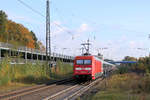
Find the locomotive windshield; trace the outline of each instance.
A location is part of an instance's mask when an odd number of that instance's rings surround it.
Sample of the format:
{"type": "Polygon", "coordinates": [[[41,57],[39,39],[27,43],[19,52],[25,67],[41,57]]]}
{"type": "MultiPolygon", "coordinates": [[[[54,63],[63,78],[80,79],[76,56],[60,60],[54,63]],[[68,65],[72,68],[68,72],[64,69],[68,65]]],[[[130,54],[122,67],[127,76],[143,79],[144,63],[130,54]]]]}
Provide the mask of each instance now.
{"type": "Polygon", "coordinates": [[[83,65],[84,64],[84,60],[76,60],[76,64],[79,65],[83,65]]]}
{"type": "Polygon", "coordinates": [[[91,60],[84,60],[84,64],[87,65],[91,65],[91,60]]]}
{"type": "Polygon", "coordinates": [[[90,60],[76,60],[76,64],[79,65],[91,65],[92,63],[92,61],[90,60]]]}

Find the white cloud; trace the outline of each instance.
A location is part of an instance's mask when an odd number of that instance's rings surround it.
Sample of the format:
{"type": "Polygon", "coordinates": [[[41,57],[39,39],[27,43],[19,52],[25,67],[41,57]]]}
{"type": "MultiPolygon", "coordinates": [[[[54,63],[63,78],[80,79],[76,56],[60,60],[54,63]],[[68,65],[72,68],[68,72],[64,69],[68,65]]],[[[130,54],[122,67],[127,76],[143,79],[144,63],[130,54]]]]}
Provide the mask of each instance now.
{"type": "MultiPolygon", "coordinates": [[[[57,52],[61,52],[61,48],[68,48],[73,49],[69,51],[68,49],[68,52],[63,52],[65,53],[74,55],[74,54],[75,51],[80,51],[75,49],[76,48],[80,48],[81,45],[79,45],[83,42],[81,42],[82,38],[81,34],[82,35],[86,35],[87,34],[83,34],[88,31],[89,31],[90,28],[89,28],[88,24],[83,23],[76,28],[71,30],[70,28],[64,26],[63,23],[62,23],[59,21],[53,21],[51,25],[52,25],[51,27],[52,31],[51,29],[52,35],[52,42],[53,46],[55,46],[59,48],[58,50],[57,48],[57,52]],[[74,39],[71,38],[74,37],[74,39]],[[80,35],[81,37],[79,37],[80,35]],[[80,38],[77,38],[78,37],[80,38]]],[[[76,52],[75,56],[76,55],[77,55],[79,54],[76,54],[80,52],[76,52]]]]}
{"type": "Polygon", "coordinates": [[[75,33],[73,37],[75,38],[79,37],[85,33],[85,32],[90,31],[90,28],[88,24],[82,23],[84,24],[81,24],[79,28],[75,30],[75,33]]]}
{"type": "Polygon", "coordinates": [[[134,48],[132,47],[137,47],[137,43],[134,41],[129,41],[129,47],[134,48]]]}
{"type": "Polygon", "coordinates": [[[90,29],[89,25],[84,23],[80,25],[81,26],[77,28],[72,30],[67,27],[63,26],[61,22],[59,21],[54,21],[51,23],[51,27],[52,31],[51,29],[52,35],[53,36],[55,36],[53,37],[64,35],[62,36],[66,35],[70,36],[70,39],[79,37],[85,33],[85,32],[90,31],[90,29]]]}
{"type": "Polygon", "coordinates": [[[79,33],[83,32],[87,32],[85,31],[89,30],[89,28],[88,24],[83,23],[82,25],[81,23],[79,30],[78,31],[79,33]]]}

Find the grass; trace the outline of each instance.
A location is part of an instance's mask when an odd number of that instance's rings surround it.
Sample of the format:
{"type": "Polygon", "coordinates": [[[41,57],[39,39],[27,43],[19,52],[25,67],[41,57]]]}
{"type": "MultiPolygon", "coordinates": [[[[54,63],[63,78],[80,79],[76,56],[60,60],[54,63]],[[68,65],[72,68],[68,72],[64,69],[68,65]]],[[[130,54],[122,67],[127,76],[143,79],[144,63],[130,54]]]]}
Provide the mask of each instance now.
{"type": "Polygon", "coordinates": [[[78,100],[150,100],[150,78],[149,74],[144,76],[138,75],[135,73],[128,73],[124,74],[115,74],[109,77],[110,78],[103,79],[105,80],[101,82],[92,89],[82,96],[83,97],[78,98],[78,100]]]}
{"type": "Polygon", "coordinates": [[[56,67],[52,67],[51,70],[50,74],[51,78],[56,79],[61,79],[65,77],[65,78],[70,77],[72,76],[73,72],[73,66],[69,64],[61,62],[62,61],[58,61],[56,65],[56,67]]]}
{"type": "MultiPolygon", "coordinates": [[[[10,83],[12,84],[0,86],[0,93],[5,93],[10,91],[19,89],[28,87],[33,86],[31,84],[17,83],[10,83]]],[[[34,84],[33,83],[33,85],[34,85],[34,84]]]]}
{"type": "Polygon", "coordinates": [[[142,93],[140,92],[150,93],[150,78],[149,74],[148,76],[141,76],[134,73],[129,73],[125,74],[120,74],[114,75],[107,79],[105,81],[103,84],[104,85],[106,85],[100,88],[109,89],[120,89],[125,91],[129,91],[129,90],[134,93],[142,93]]]}
{"type": "Polygon", "coordinates": [[[106,90],[108,91],[101,91],[96,94],[92,99],[93,100],[150,100],[150,95],[148,94],[141,94],[143,93],[139,94],[131,94],[131,93],[127,91],[113,90],[108,90],[110,91],[106,90]]]}
{"type": "Polygon", "coordinates": [[[115,91],[116,92],[112,91],[102,91],[100,92],[99,92],[94,96],[92,100],[100,100],[98,99],[105,100],[127,100],[128,99],[126,95],[118,91],[117,92],[115,91]]]}
{"type": "Polygon", "coordinates": [[[10,63],[8,63],[12,60],[9,58],[5,58],[0,64],[0,91],[2,92],[4,90],[8,90],[12,87],[10,86],[21,88],[19,87],[25,86],[39,84],[45,83],[52,80],[56,80],[64,78],[72,75],[73,69],[73,67],[69,64],[65,64],[59,61],[57,62],[57,66],[55,67],[50,68],[46,63],[40,64],[42,63],[36,62],[36,64],[29,63],[22,65],[10,65],[10,63]]]}

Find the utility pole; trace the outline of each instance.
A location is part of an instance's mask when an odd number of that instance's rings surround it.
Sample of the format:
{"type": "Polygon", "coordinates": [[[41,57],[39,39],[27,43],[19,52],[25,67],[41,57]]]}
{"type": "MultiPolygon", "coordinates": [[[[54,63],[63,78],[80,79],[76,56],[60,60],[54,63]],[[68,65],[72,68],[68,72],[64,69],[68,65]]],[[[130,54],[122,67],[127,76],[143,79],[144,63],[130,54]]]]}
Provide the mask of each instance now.
{"type": "Polygon", "coordinates": [[[50,66],[51,64],[51,41],[50,28],[50,5],[49,0],[47,0],[46,7],[46,60],[49,61],[50,61],[50,66]],[[49,57],[48,58],[48,56],[49,56],[49,57]]]}
{"type": "MultiPolygon", "coordinates": [[[[149,58],[150,56],[150,47],[149,49],[149,58]]],[[[150,33],[148,37],[150,40],[150,33]]]]}

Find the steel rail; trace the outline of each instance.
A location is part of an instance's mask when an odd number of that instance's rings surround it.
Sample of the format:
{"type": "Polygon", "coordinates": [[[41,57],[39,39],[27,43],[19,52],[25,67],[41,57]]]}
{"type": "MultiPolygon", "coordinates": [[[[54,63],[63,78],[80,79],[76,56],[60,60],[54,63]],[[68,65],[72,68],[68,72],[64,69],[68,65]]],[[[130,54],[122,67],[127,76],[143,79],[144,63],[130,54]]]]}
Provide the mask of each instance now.
{"type": "Polygon", "coordinates": [[[69,100],[74,97],[77,96],[79,96],[83,93],[89,89],[94,85],[101,80],[103,79],[100,79],[102,78],[98,79],[92,82],[89,83],[85,82],[87,83],[77,84],[75,85],[66,89],[59,92],[48,97],[43,99],[44,100],[58,100],[56,99],[58,95],[59,96],[62,96],[68,94],[72,94],[70,96],[66,97],[63,99],[60,100],[69,100]],[[73,91],[73,93],[68,92],[70,91],[72,92],[73,88],[74,90],[79,87],[79,90],[75,91],[73,91]]]}
{"type": "Polygon", "coordinates": [[[53,82],[48,84],[49,85],[44,84],[40,85],[27,88],[19,90],[13,91],[14,92],[7,93],[0,95],[0,99],[4,100],[2,99],[7,100],[14,99],[22,96],[36,92],[49,88],[56,86],[57,84],[61,84],[72,81],[72,79],[70,78],[66,78],[68,79],[65,79],[53,82]]]}
{"type": "Polygon", "coordinates": [[[71,95],[70,96],[65,98],[64,100],[71,100],[73,97],[74,99],[80,96],[85,92],[91,88],[93,86],[100,81],[104,80],[100,78],[92,82],[84,87],[79,89],[79,90],[75,92],[71,95]]]}
{"type": "Polygon", "coordinates": [[[57,96],[62,94],[77,87],[79,85],[75,85],[71,87],[61,91],[48,97],[42,100],[55,100],[55,96],[56,98],[57,96]]]}

